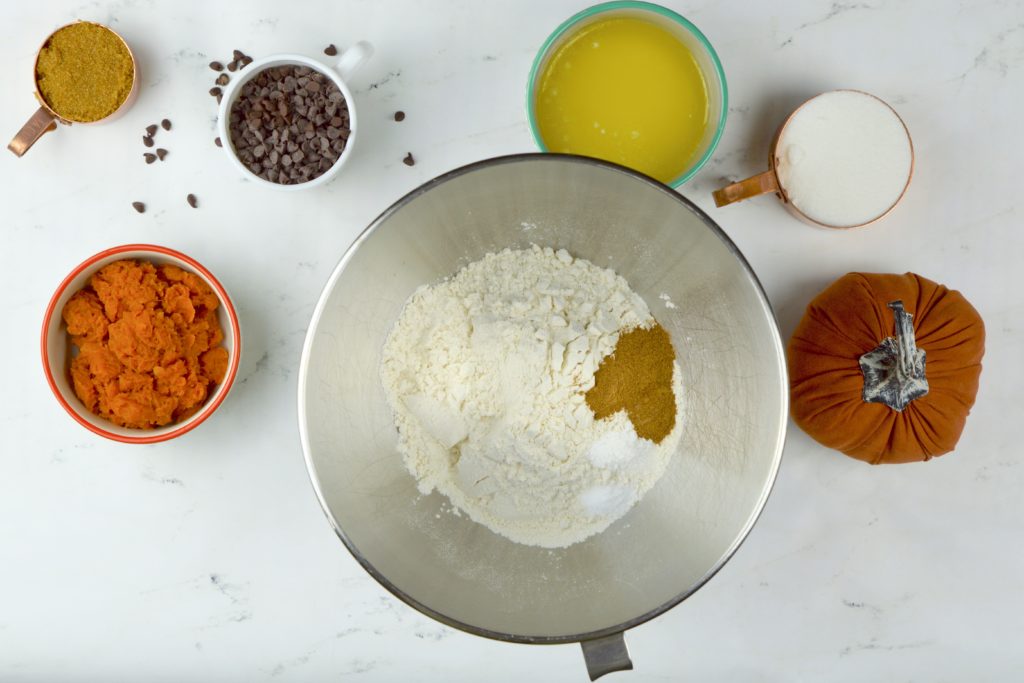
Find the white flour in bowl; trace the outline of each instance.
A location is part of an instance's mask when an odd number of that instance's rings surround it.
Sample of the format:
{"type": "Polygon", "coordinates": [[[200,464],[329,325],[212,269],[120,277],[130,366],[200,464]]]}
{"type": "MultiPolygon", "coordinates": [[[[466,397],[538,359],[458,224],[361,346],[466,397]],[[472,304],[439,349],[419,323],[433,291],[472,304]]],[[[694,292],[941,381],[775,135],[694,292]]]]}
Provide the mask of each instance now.
{"type": "Polygon", "coordinates": [[[603,358],[613,351],[621,331],[655,323],[646,305],[621,276],[565,252],[536,247],[488,254],[439,284],[421,287],[407,302],[385,343],[381,368],[382,381],[400,433],[399,448],[422,493],[436,489],[474,520],[516,542],[545,547],[565,547],[601,531],[626,513],[661,477],[681,435],[680,369],[676,363],[673,378],[677,417],[673,431],[658,444],[640,438],[622,410],[606,420],[595,420],[583,394],[594,385],[594,374],[603,358]]]}

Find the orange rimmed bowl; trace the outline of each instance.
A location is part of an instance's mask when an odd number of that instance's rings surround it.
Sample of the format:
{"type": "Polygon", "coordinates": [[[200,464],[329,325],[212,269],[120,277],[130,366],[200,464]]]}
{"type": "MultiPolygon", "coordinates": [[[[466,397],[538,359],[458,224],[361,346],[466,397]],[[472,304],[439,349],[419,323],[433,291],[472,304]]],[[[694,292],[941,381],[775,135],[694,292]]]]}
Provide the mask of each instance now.
{"type": "Polygon", "coordinates": [[[167,441],[190,431],[208,418],[223,402],[231,388],[237,373],[241,351],[240,327],[234,306],[226,290],[210,271],[191,257],[167,247],[145,244],[127,244],[108,249],[94,255],[79,265],[61,282],[47,306],[41,331],[41,354],[47,380],[57,400],[76,421],[95,434],[123,443],[146,444],[167,441]],[[72,345],[61,315],[65,305],[73,294],[85,287],[92,275],[107,264],[124,259],[148,260],[157,265],[172,264],[197,275],[209,285],[219,298],[218,317],[224,336],[223,344],[229,355],[228,369],[222,382],[217,385],[200,410],[183,420],[163,427],[142,430],[121,427],[91,412],[83,405],[74,392],[69,372],[72,345]]]}

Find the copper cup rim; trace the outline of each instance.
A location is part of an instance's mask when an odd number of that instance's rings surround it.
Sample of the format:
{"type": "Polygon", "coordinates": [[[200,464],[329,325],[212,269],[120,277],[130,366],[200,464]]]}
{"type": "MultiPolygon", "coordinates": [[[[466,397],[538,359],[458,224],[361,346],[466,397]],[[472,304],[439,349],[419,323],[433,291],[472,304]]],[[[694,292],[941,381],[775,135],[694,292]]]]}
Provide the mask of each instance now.
{"type": "Polygon", "coordinates": [[[884,100],[877,96],[862,90],[849,88],[841,88],[820,93],[804,101],[790,113],[779,127],[770,145],[769,158],[769,167],[774,177],[778,195],[786,209],[803,221],[814,226],[830,229],[844,230],[865,227],[881,220],[891,213],[902,200],[910,185],[915,165],[915,152],[912,138],[906,124],[895,109],[884,100]],[[837,92],[852,92],[868,96],[878,101],[891,111],[904,129],[910,149],[910,165],[906,181],[899,195],[885,211],[870,220],[854,225],[832,225],[809,217],[790,201],[784,185],[778,175],[777,167],[778,145],[785,130],[797,113],[813,101],[823,96],[837,92]]]}
{"type": "Polygon", "coordinates": [[[37,49],[33,64],[32,74],[35,97],[41,107],[51,114],[55,120],[67,125],[88,125],[106,122],[122,114],[134,100],[138,90],[138,64],[134,53],[131,47],[121,34],[108,26],[99,22],[84,20],[76,20],[58,27],[49,33],[37,49]],[[39,89],[38,76],[38,61],[43,50],[55,34],[66,28],[81,23],[94,25],[109,31],[120,40],[128,52],[133,68],[132,85],[128,94],[113,112],[95,121],[80,121],[66,117],[58,113],[45,99],[39,89]]]}

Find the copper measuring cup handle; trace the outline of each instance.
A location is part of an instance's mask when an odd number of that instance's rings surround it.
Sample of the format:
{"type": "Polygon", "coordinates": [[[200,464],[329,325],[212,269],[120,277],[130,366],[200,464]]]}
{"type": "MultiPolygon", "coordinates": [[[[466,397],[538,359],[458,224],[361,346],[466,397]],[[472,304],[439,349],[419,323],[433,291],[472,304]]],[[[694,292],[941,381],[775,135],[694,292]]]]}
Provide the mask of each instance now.
{"type": "Polygon", "coordinates": [[[713,192],[713,197],[717,207],[721,207],[756,196],[772,192],[779,192],[778,179],[773,169],[766,171],[741,181],[728,185],[713,192]]]}
{"type": "Polygon", "coordinates": [[[40,106],[32,116],[18,132],[8,145],[9,150],[19,157],[23,156],[32,145],[45,133],[56,129],[56,121],[54,115],[45,107],[40,106]]]}

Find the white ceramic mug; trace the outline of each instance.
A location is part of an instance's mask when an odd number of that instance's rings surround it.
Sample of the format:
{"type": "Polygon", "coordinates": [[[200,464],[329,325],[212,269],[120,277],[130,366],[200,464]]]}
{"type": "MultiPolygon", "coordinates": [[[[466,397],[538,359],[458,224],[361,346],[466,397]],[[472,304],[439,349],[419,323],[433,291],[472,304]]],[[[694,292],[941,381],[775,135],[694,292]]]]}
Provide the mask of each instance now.
{"type": "Polygon", "coordinates": [[[369,42],[361,41],[353,45],[339,56],[333,67],[321,61],[297,54],[278,54],[255,60],[233,75],[232,81],[225,87],[220,105],[217,126],[223,148],[234,166],[246,177],[258,184],[275,189],[289,191],[307,189],[325,184],[336,176],[350,155],[357,135],[357,117],[354,99],[345,81],[373,55],[373,47],[369,42]],[[319,176],[306,182],[286,185],[272,182],[256,175],[239,159],[232,143],[228,125],[231,108],[239,93],[241,86],[267,68],[287,65],[306,66],[323,74],[333,82],[341,92],[348,108],[350,133],[345,146],[339,157],[329,169],[319,176]]]}

